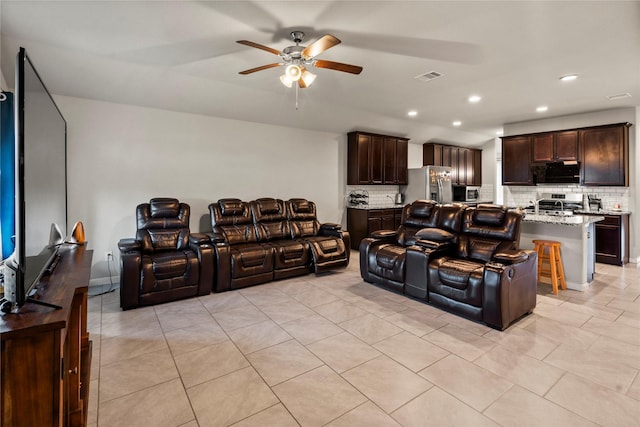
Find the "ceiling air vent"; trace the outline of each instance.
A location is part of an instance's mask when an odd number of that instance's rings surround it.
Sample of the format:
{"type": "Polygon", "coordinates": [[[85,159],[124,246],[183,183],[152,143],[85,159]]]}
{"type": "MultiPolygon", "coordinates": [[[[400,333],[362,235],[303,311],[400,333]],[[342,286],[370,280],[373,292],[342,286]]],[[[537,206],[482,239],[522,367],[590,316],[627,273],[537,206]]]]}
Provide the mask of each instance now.
{"type": "Polygon", "coordinates": [[[607,96],[608,99],[612,101],[617,100],[628,98],[631,98],[631,94],[627,93],[620,93],[622,94],[611,95],[607,96]]]}
{"type": "Polygon", "coordinates": [[[444,76],[445,75],[441,73],[436,71],[432,71],[416,76],[415,79],[417,79],[421,81],[431,81],[433,80],[444,76]]]}

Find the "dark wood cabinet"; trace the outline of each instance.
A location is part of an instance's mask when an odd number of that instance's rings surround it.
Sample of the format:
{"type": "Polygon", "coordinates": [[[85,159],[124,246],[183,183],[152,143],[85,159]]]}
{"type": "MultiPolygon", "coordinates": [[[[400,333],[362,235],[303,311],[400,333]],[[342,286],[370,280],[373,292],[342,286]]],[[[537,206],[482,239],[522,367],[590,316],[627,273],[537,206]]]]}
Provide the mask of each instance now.
{"type": "Polygon", "coordinates": [[[566,161],[579,160],[579,138],[578,131],[574,130],[570,130],[568,131],[563,131],[555,132],[554,151],[554,160],[561,161],[566,161]]]}
{"type": "Polygon", "coordinates": [[[502,138],[502,179],[503,185],[533,185],[533,180],[531,168],[531,136],[524,136],[506,137],[502,138]]]}
{"type": "Polygon", "coordinates": [[[583,185],[602,186],[628,186],[629,169],[628,150],[628,137],[630,124],[626,123],[589,128],[579,130],[580,148],[582,162],[581,169],[581,181],[583,185]]]}
{"type": "Polygon", "coordinates": [[[482,175],[481,171],[482,157],[482,150],[454,146],[435,143],[425,143],[423,146],[423,166],[431,165],[440,166],[448,166],[452,168],[452,173],[451,177],[453,185],[471,185],[478,186],[482,185],[482,175]]]}
{"type": "Polygon", "coordinates": [[[348,163],[347,180],[348,185],[391,184],[407,184],[408,146],[408,139],[399,137],[380,135],[362,132],[349,132],[348,137],[348,163]]]}
{"type": "Polygon", "coordinates": [[[347,208],[347,230],[349,231],[351,239],[351,249],[358,250],[361,241],[375,231],[384,230],[397,230],[401,223],[402,207],[397,208],[377,209],[363,209],[347,208]]]}
{"type": "Polygon", "coordinates": [[[84,426],[86,422],[89,394],[91,355],[91,343],[87,329],[87,292],[90,275],[92,252],[82,247],[62,248],[59,262],[52,274],[46,275],[41,279],[36,296],[40,300],[62,306],[58,310],[27,302],[17,314],[9,313],[0,317],[2,408],[0,423],[4,426],[84,426]]]}
{"type": "Polygon", "coordinates": [[[502,158],[503,176],[503,185],[533,185],[532,167],[538,170],[547,162],[556,161],[580,161],[580,184],[584,186],[628,186],[629,172],[629,122],[608,125],[506,137],[502,138],[503,148],[502,158]]]}
{"type": "Polygon", "coordinates": [[[579,157],[578,131],[577,130],[566,131],[550,132],[531,135],[532,153],[532,162],[572,161],[578,160],[579,157]]]}
{"type": "Polygon", "coordinates": [[[408,140],[404,139],[396,139],[396,165],[397,183],[400,185],[406,185],[408,182],[408,140]]]}
{"type": "Polygon", "coordinates": [[[605,220],[595,223],[595,242],[596,260],[597,262],[621,266],[629,261],[629,215],[604,215],[605,220]]]}

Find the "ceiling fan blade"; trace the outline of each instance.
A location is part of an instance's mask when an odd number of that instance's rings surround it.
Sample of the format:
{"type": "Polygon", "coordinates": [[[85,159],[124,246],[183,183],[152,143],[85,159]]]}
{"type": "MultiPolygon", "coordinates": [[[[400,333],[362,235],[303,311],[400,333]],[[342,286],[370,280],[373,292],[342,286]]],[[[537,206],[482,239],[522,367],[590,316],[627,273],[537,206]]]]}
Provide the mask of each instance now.
{"type": "Polygon", "coordinates": [[[297,82],[300,88],[302,89],[307,88],[307,86],[305,82],[304,82],[302,78],[300,78],[297,82]]]}
{"type": "Polygon", "coordinates": [[[360,74],[363,69],[362,67],[348,64],[330,61],[324,60],[316,60],[314,65],[319,68],[323,68],[335,70],[355,74],[360,74]]]}
{"type": "Polygon", "coordinates": [[[245,40],[239,40],[235,42],[241,44],[248,46],[263,50],[271,53],[275,55],[281,55],[281,52],[273,48],[266,46],[253,42],[245,40]]]}
{"type": "Polygon", "coordinates": [[[306,58],[312,58],[336,45],[341,43],[341,40],[330,34],[325,35],[308,46],[301,52],[302,56],[306,58]]]}
{"type": "Polygon", "coordinates": [[[273,64],[269,64],[254,68],[246,70],[239,72],[239,74],[243,75],[247,75],[256,72],[276,67],[283,65],[284,64],[278,63],[271,63],[273,64]]]}

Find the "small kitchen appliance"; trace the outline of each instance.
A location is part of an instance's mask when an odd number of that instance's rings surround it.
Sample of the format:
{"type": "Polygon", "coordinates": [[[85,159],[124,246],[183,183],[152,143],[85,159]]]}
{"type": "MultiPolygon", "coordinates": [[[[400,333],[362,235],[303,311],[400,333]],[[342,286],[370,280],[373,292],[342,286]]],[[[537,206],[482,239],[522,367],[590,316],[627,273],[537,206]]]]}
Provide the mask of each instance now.
{"type": "Polygon", "coordinates": [[[589,210],[592,211],[597,212],[601,210],[602,210],[602,203],[601,199],[596,197],[597,196],[588,196],[589,204],[589,210]]]}

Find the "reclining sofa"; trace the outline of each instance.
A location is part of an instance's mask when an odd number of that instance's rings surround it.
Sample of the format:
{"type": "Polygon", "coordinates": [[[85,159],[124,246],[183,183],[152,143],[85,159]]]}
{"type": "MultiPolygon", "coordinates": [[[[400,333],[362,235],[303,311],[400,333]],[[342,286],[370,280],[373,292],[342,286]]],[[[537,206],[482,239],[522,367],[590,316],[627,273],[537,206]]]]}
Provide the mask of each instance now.
{"type": "Polygon", "coordinates": [[[496,329],[503,330],[516,320],[534,310],[536,303],[537,275],[537,254],[532,250],[518,250],[522,213],[507,210],[501,206],[480,204],[475,208],[469,208],[462,205],[439,205],[432,201],[417,201],[404,207],[401,224],[398,230],[379,231],[360,243],[360,266],[362,278],[366,281],[409,296],[476,321],[481,321],[496,329]]]}
{"type": "Polygon", "coordinates": [[[218,292],[245,287],[284,278],[302,275],[312,272],[319,273],[348,265],[350,256],[350,238],[348,232],[342,230],[340,224],[320,224],[317,219],[315,203],[304,199],[291,199],[286,201],[270,198],[262,198],[249,202],[227,197],[211,204],[209,208],[213,232],[210,237],[215,250],[215,272],[214,291],[218,292]]]}

